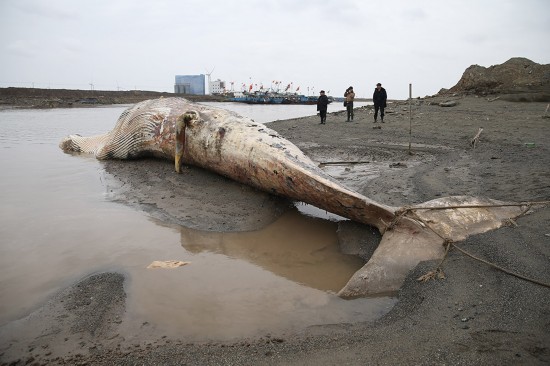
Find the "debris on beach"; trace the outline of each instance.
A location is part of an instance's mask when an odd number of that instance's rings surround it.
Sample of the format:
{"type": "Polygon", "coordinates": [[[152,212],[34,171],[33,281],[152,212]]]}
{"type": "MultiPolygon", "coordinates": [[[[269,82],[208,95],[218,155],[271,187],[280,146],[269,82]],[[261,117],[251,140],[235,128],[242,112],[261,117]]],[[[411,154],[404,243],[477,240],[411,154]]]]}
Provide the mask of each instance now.
{"type": "Polygon", "coordinates": [[[170,260],[166,261],[153,261],[149,266],[148,264],[147,269],[155,269],[159,268],[168,269],[177,268],[191,263],[189,262],[180,261],[174,260],[170,260]]]}

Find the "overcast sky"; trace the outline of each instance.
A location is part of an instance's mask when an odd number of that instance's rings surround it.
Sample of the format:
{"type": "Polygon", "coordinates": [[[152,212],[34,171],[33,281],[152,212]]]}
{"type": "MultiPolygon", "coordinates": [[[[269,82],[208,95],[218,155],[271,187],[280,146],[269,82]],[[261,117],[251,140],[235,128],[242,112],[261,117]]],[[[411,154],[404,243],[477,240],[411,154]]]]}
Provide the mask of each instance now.
{"type": "Polygon", "coordinates": [[[273,81],[292,84],[306,94],[323,89],[339,97],[351,84],[359,97],[371,97],[376,83],[381,82],[388,92],[389,98],[407,99],[409,82],[413,84],[413,97],[431,95],[456,84],[467,67],[475,63],[486,67],[504,62],[513,57],[525,57],[541,64],[550,64],[550,0],[544,0],[376,0],[121,0],[0,0],[0,86],[79,89],[111,90],[137,89],[174,92],[175,75],[206,74],[212,70],[212,80],[220,79],[240,90],[243,83],[270,86],[273,81]]]}

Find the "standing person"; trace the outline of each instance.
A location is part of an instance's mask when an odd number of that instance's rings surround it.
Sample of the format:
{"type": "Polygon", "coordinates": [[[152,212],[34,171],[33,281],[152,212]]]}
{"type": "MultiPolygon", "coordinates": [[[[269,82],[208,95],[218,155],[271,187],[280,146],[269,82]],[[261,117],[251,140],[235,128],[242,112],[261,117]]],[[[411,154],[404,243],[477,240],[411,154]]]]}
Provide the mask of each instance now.
{"type": "Polygon", "coordinates": [[[354,114],[353,109],[353,103],[355,96],[355,94],[351,85],[345,92],[344,94],[347,111],[347,122],[353,121],[354,114]]]}
{"type": "Polygon", "coordinates": [[[321,120],[320,124],[326,124],[327,107],[329,103],[328,97],[325,95],[325,91],[321,89],[320,94],[320,95],[317,101],[317,110],[319,113],[321,120]]]}
{"type": "Polygon", "coordinates": [[[380,109],[381,122],[384,123],[384,110],[386,106],[387,96],[386,90],[381,86],[381,83],[377,83],[376,87],[373,94],[373,99],[375,111],[374,118],[374,123],[378,122],[377,121],[378,112],[380,109]]]}

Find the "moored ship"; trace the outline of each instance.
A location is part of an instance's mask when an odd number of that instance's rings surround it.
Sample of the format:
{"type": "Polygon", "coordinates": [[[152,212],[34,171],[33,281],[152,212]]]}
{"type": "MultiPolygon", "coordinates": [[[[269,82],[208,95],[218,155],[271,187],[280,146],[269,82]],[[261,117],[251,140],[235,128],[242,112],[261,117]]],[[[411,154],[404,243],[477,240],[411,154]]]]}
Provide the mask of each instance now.
{"type": "MultiPolygon", "coordinates": [[[[291,104],[316,105],[318,97],[314,96],[307,96],[294,93],[259,92],[250,93],[246,92],[242,92],[229,99],[230,101],[251,104],[291,104]]],[[[333,98],[329,96],[329,103],[333,102],[333,98]]]]}

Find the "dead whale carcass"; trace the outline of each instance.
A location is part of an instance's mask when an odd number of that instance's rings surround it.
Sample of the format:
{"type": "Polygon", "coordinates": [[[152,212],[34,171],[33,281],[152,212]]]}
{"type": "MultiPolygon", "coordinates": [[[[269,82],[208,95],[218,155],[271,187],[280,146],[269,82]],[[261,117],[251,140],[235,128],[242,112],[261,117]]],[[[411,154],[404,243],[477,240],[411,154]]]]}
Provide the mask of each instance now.
{"type": "Polygon", "coordinates": [[[424,260],[441,258],[445,251],[442,244],[447,240],[461,240],[469,235],[500,227],[504,219],[515,217],[522,213],[520,207],[486,207],[500,203],[492,200],[469,197],[448,197],[426,202],[424,206],[469,205],[472,209],[426,210],[400,213],[398,208],[378,203],[341,185],[323,171],[297,147],[274,131],[263,125],[229,111],[193,103],[181,98],[163,98],[141,102],[123,112],[113,130],[103,135],[88,137],[71,135],[60,141],[60,147],[65,151],[92,153],[99,159],[129,159],[147,156],[153,156],[174,160],[178,172],[182,163],[201,167],[268,192],[304,202],[355,221],[374,226],[383,234],[382,241],[368,262],[356,273],[338,295],[344,297],[354,297],[395,291],[400,287],[408,271],[424,260]]]}

